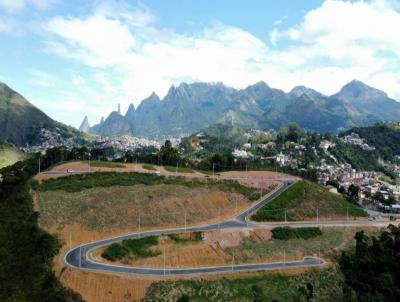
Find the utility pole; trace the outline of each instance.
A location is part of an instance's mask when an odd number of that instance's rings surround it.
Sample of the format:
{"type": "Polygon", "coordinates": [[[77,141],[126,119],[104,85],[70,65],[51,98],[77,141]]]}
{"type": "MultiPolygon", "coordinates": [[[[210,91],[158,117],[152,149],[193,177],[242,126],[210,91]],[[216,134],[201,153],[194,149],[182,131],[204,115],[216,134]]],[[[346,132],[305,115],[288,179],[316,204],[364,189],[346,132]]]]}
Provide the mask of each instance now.
{"type": "Polygon", "coordinates": [[[215,167],[215,163],[213,163],[213,168],[212,169],[213,175],[213,179],[215,176],[215,171],[214,173],[215,167]]]}
{"type": "Polygon", "coordinates": [[[232,256],[232,262],[231,269],[233,272],[234,268],[234,262],[235,264],[234,257],[234,252],[232,256]]]}
{"type": "Polygon", "coordinates": [[[317,224],[319,221],[319,209],[317,206],[317,212],[316,210],[317,218],[317,224]]]}
{"type": "Polygon", "coordinates": [[[39,175],[41,172],[41,158],[39,154],[39,158],[38,169],[39,175]]]}
{"type": "Polygon", "coordinates": [[[221,210],[222,209],[218,208],[218,230],[220,230],[220,218],[221,210]]]}
{"type": "Polygon", "coordinates": [[[165,243],[164,246],[164,254],[163,252],[164,256],[164,267],[163,271],[164,273],[164,277],[166,274],[166,254],[165,243]]]}
{"type": "Polygon", "coordinates": [[[286,264],[286,253],[284,249],[283,254],[284,254],[283,257],[284,258],[283,263],[284,267],[286,264]]]}
{"type": "Polygon", "coordinates": [[[184,216],[184,220],[185,234],[187,233],[187,218],[186,211],[185,209],[184,216]]]}
{"type": "Polygon", "coordinates": [[[238,209],[237,204],[237,199],[235,199],[235,215],[237,212],[237,207],[238,209]]]}
{"type": "Polygon", "coordinates": [[[139,213],[138,223],[139,227],[139,234],[138,235],[140,239],[141,237],[141,217],[139,213]]]}
{"type": "Polygon", "coordinates": [[[79,247],[79,268],[81,268],[81,244],[79,247]]]}
{"type": "Polygon", "coordinates": [[[287,222],[287,211],[285,207],[284,212],[285,225],[287,222]]]}

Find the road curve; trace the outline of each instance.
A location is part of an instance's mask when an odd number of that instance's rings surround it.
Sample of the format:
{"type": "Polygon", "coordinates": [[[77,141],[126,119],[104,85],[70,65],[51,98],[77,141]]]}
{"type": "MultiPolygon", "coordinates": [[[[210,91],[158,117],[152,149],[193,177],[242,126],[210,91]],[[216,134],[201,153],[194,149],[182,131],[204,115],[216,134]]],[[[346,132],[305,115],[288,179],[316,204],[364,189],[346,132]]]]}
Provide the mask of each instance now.
{"type": "MultiPolygon", "coordinates": [[[[307,257],[300,261],[265,263],[241,264],[236,264],[225,266],[185,268],[180,269],[176,268],[159,268],[137,267],[101,263],[94,260],[90,257],[92,251],[104,246],[127,239],[133,239],[152,235],[156,236],[170,234],[180,233],[184,232],[186,228],[175,228],[171,229],[164,229],[138,232],[97,241],[84,244],[74,248],[67,252],[64,258],[65,263],[72,267],[88,270],[112,273],[129,273],[139,275],[167,276],[181,276],[186,275],[235,272],[244,272],[262,270],[273,270],[289,268],[311,267],[324,265],[324,261],[316,257],[307,257]]],[[[198,226],[188,227],[186,231],[192,232],[199,231],[208,231],[222,229],[254,227],[260,226],[249,221],[246,219],[263,206],[278,196],[293,184],[293,181],[282,181],[282,185],[277,188],[264,199],[243,212],[233,219],[222,221],[223,222],[198,226]]]]}

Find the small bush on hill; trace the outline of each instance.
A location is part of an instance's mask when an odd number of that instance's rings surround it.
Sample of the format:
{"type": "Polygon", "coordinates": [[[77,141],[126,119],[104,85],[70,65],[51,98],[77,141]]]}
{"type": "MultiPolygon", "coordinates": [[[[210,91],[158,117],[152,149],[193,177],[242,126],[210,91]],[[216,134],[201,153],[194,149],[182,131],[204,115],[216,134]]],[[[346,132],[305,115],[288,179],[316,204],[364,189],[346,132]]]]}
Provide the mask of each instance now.
{"type": "Polygon", "coordinates": [[[189,238],[184,238],[180,236],[178,235],[180,234],[169,234],[168,237],[171,240],[177,243],[183,243],[198,242],[203,240],[203,232],[199,232],[201,231],[197,232],[190,233],[189,238]]]}
{"type": "Polygon", "coordinates": [[[103,252],[101,256],[106,259],[112,261],[120,260],[129,254],[131,254],[138,258],[142,258],[153,257],[160,255],[162,253],[159,251],[155,251],[149,250],[150,247],[158,244],[158,237],[154,236],[151,236],[138,239],[130,239],[124,240],[120,243],[114,243],[107,247],[105,251],[103,252]]]}
{"type": "Polygon", "coordinates": [[[323,235],[322,234],[322,232],[320,228],[314,227],[296,228],[282,227],[277,227],[272,230],[272,237],[275,239],[281,240],[298,239],[308,239],[323,235]]]}
{"type": "Polygon", "coordinates": [[[103,252],[101,256],[106,259],[111,261],[115,261],[121,259],[126,256],[129,252],[125,247],[118,243],[113,243],[103,252]]]}

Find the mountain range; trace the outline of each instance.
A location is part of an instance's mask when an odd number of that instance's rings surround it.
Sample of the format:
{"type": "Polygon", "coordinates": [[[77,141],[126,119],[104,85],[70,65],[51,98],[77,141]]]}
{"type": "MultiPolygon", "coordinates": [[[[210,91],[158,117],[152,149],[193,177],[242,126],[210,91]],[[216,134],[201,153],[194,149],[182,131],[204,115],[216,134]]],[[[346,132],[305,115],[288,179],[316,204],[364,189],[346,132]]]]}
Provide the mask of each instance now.
{"type": "Polygon", "coordinates": [[[159,139],[171,136],[186,136],[212,125],[219,123],[232,125],[243,128],[252,128],[268,130],[277,129],[294,122],[303,128],[313,131],[322,132],[329,131],[336,132],[358,126],[372,125],[379,121],[400,120],[400,104],[381,91],[356,80],[347,84],[337,93],[331,96],[324,95],[312,89],[302,86],[295,87],[289,93],[269,87],[264,81],[240,90],[225,86],[221,83],[212,84],[206,83],[181,84],[177,87],[172,86],[162,100],[154,93],[147,97],[136,109],[132,103],[124,116],[119,110],[113,112],[98,124],[91,127],[86,116],[80,128],[82,132],[53,120],[18,93],[0,81],[0,140],[6,141],[20,147],[39,145],[44,142],[51,145],[79,142],[86,137],[83,132],[109,136],[115,136],[124,134],[159,139]]]}
{"type": "Polygon", "coordinates": [[[172,86],[162,100],[154,93],[142,101],[136,109],[132,103],[124,116],[119,111],[113,111],[106,119],[90,128],[89,132],[94,134],[110,136],[125,134],[154,138],[159,138],[169,136],[184,136],[216,123],[229,123],[243,128],[273,129],[277,130],[289,123],[296,123],[303,128],[311,131],[322,132],[328,131],[336,132],[356,126],[371,125],[379,121],[400,120],[400,103],[390,98],[383,92],[356,80],[347,84],[336,94],[327,96],[312,89],[302,86],[295,87],[289,93],[269,87],[265,82],[260,82],[240,90],[225,86],[221,83],[195,83],[189,84],[183,83],[176,87],[172,86]]]}

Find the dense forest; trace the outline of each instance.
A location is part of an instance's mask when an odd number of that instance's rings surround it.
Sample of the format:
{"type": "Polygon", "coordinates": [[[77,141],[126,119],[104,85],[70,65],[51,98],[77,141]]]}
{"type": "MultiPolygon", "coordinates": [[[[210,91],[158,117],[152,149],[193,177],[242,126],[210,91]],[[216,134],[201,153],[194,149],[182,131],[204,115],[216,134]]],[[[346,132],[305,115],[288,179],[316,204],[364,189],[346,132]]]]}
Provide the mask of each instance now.
{"type": "Polygon", "coordinates": [[[365,302],[368,301],[400,301],[400,228],[390,224],[387,230],[383,232],[377,237],[372,237],[367,235],[362,231],[358,232],[355,237],[356,243],[355,249],[350,251],[344,252],[340,260],[340,267],[344,275],[345,279],[344,293],[347,301],[365,302]]]}
{"type": "MultiPolygon", "coordinates": [[[[31,158],[0,170],[0,292],[0,301],[36,302],[50,301],[54,302],[63,301],[83,301],[80,295],[62,286],[57,279],[52,269],[52,259],[58,252],[60,246],[56,238],[38,227],[38,213],[34,212],[30,190],[31,177],[36,173],[38,166],[38,156],[31,158]]],[[[51,162],[44,156],[44,163],[51,162]]]]}

